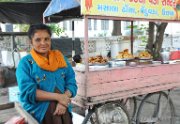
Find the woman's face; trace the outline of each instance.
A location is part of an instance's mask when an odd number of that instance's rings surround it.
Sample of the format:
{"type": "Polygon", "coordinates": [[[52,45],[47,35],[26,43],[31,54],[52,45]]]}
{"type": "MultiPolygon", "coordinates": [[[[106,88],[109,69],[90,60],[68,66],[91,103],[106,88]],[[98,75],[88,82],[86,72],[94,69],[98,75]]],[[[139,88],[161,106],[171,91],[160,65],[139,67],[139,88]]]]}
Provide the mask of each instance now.
{"type": "Polygon", "coordinates": [[[48,57],[48,51],[50,50],[51,46],[51,38],[47,31],[45,30],[37,30],[32,38],[32,41],[31,42],[33,47],[36,52],[45,57],[48,57]]]}

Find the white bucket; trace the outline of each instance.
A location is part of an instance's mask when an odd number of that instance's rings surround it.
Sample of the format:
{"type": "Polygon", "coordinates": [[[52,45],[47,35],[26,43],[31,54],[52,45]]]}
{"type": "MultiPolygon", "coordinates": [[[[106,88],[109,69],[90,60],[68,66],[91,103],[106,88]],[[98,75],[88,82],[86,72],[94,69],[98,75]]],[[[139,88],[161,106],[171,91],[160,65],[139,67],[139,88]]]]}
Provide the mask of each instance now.
{"type": "Polygon", "coordinates": [[[120,42],[118,41],[112,41],[111,44],[111,57],[112,59],[116,58],[116,55],[117,57],[119,50],[120,52],[120,42]]]}

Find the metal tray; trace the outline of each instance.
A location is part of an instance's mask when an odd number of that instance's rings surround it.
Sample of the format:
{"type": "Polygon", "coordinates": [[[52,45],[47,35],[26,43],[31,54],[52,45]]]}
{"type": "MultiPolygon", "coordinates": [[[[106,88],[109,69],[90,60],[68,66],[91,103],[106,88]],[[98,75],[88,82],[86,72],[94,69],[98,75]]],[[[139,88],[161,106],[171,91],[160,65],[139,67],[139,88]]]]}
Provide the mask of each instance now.
{"type": "Polygon", "coordinates": [[[113,61],[127,61],[135,59],[133,58],[115,58],[117,59],[113,59],[113,61]]]}
{"type": "Polygon", "coordinates": [[[152,60],[152,58],[142,57],[144,58],[139,58],[139,60],[152,60]]]}
{"type": "Polygon", "coordinates": [[[108,65],[108,62],[104,63],[89,63],[89,66],[104,66],[108,65]]]}

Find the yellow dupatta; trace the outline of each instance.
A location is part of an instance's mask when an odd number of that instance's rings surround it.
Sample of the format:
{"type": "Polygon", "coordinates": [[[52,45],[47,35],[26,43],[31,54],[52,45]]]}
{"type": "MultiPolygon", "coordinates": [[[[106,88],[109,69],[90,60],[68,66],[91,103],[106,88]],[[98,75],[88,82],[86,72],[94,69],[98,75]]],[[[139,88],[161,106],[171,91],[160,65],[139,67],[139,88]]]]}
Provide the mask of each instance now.
{"type": "Polygon", "coordinates": [[[50,71],[55,71],[59,68],[62,68],[67,66],[66,62],[65,62],[63,54],[61,52],[57,50],[50,50],[48,54],[49,54],[48,57],[49,55],[48,59],[44,57],[39,54],[33,49],[30,52],[30,53],[35,61],[39,67],[45,70],[50,71]]]}

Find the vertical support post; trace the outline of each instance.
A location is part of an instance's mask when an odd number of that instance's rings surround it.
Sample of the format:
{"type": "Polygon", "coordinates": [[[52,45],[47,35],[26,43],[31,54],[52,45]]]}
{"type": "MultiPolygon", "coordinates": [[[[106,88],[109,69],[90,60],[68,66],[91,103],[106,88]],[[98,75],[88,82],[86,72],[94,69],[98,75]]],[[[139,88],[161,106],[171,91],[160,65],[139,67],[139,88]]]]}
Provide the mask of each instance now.
{"type": "Polygon", "coordinates": [[[133,39],[134,41],[133,34],[133,21],[131,21],[131,54],[133,54],[133,39]]]}
{"type": "Polygon", "coordinates": [[[85,35],[84,40],[84,50],[85,64],[85,72],[88,72],[89,71],[88,58],[89,58],[88,53],[88,18],[89,17],[85,16],[84,19],[85,26],[83,27],[85,28],[84,31],[84,37],[85,35]]]}
{"type": "Polygon", "coordinates": [[[75,54],[75,42],[74,29],[74,20],[72,20],[72,59],[75,54]]]}
{"type": "Polygon", "coordinates": [[[44,16],[43,18],[43,24],[45,24],[46,23],[45,18],[44,16]]]}
{"type": "Polygon", "coordinates": [[[12,34],[12,50],[14,50],[17,46],[16,45],[15,38],[15,34],[12,34]]]}
{"type": "Polygon", "coordinates": [[[88,59],[89,58],[88,51],[88,17],[86,16],[84,16],[84,51],[85,65],[85,85],[84,83],[85,87],[85,98],[87,95],[87,79],[89,70],[89,66],[88,59]]]}

